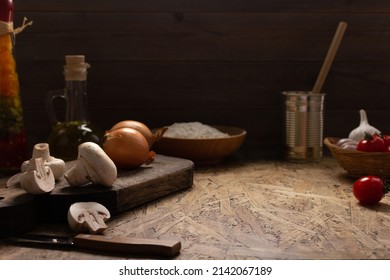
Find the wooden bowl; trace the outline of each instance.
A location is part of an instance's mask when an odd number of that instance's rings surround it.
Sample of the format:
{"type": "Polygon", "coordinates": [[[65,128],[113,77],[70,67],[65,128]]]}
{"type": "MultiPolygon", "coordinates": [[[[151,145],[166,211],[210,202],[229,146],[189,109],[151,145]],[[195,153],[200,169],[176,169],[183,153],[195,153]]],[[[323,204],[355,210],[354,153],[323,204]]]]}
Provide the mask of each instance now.
{"type": "Polygon", "coordinates": [[[237,127],[219,126],[213,126],[222,132],[227,133],[229,136],[221,138],[198,139],[162,137],[158,142],[154,143],[152,150],[160,154],[192,160],[195,164],[213,164],[221,162],[226,157],[236,151],[241,146],[245,139],[247,134],[245,130],[237,127]]]}
{"type": "Polygon", "coordinates": [[[332,155],[337,161],[343,169],[345,169],[350,176],[355,177],[360,177],[368,175],[372,175],[381,177],[383,179],[390,179],[390,153],[382,152],[364,152],[353,150],[348,150],[340,148],[336,143],[341,138],[330,137],[324,138],[324,143],[329,149],[332,155]]]}

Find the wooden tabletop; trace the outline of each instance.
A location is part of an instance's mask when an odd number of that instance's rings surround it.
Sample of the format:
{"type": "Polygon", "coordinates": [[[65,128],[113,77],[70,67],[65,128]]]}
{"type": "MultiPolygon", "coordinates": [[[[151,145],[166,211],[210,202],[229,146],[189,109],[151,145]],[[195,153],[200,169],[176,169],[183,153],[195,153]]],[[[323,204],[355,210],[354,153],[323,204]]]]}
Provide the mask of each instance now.
{"type": "MultiPolygon", "coordinates": [[[[109,228],[103,233],[106,235],[175,240],[181,241],[182,245],[181,253],[175,259],[355,259],[390,259],[390,200],[387,196],[377,205],[370,207],[362,207],[352,195],[352,185],[355,179],[347,176],[344,171],[333,158],[325,157],[321,163],[299,164],[280,161],[252,160],[231,160],[216,166],[196,167],[193,187],[135,209],[114,216],[108,223],[109,228]]],[[[63,250],[32,247],[23,247],[0,243],[0,259],[125,259],[137,258],[137,256],[112,255],[80,250],[63,250]]],[[[40,225],[33,231],[60,234],[71,232],[67,224],[62,223],[40,225]]],[[[5,177],[0,182],[4,186],[5,177]]]]}

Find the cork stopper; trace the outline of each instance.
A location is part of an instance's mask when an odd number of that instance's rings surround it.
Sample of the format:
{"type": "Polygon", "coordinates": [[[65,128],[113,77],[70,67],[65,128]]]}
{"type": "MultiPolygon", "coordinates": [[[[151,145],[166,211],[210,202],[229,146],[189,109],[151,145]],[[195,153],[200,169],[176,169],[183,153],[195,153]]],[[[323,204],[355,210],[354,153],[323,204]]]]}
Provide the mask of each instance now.
{"type": "Polygon", "coordinates": [[[85,62],[85,56],[83,55],[66,55],[65,58],[66,64],[67,66],[71,65],[84,64],[85,62]]]}
{"type": "Polygon", "coordinates": [[[70,81],[85,81],[87,78],[87,69],[91,66],[87,63],[85,63],[85,56],[83,55],[66,55],[65,57],[66,65],[64,66],[64,70],[65,80],[70,81]]]}

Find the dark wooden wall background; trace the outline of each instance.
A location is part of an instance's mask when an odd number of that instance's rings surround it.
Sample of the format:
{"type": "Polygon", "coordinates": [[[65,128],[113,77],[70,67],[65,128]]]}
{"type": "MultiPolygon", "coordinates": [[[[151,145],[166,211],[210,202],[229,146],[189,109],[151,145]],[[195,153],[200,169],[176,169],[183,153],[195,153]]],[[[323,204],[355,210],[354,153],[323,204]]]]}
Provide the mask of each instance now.
{"type": "Polygon", "coordinates": [[[248,137],[242,149],[246,151],[257,151],[263,154],[277,154],[281,147],[282,127],[282,100],[280,92],[284,90],[311,90],[338,24],[342,20],[348,22],[348,28],[323,90],[327,93],[324,136],[346,136],[358,123],[358,109],[367,109],[370,123],[382,130],[390,132],[390,96],[390,2],[386,0],[344,0],[334,1],[312,0],[78,0],[15,0],[15,27],[19,26],[24,16],[34,21],[33,25],[17,36],[15,54],[19,71],[26,123],[31,144],[45,140],[51,129],[44,105],[45,96],[48,91],[64,87],[62,69],[65,54],[84,54],[91,66],[88,77],[89,108],[91,120],[104,129],[123,119],[134,119],[144,122],[152,128],[177,122],[198,120],[209,124],[222,124],[242,127],[248,130],[248,137]]]}

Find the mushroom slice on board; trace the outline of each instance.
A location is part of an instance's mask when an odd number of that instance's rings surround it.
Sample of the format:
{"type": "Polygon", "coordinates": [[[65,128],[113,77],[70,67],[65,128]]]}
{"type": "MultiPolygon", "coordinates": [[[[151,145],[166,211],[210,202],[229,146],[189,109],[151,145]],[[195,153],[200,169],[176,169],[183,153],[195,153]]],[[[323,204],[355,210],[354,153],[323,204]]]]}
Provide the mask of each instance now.
{"type": "Polygon", "coordinates": [[[109,227],[105,223],[110,217],[110,213],[106,207],[96,202],[78,202],[71,205],[69,209],[67,214],[68,222],[71,228],[76,232],[80,233],[85,232],[89,232],[92,234],[97,234],[102,232],[109,227]]]}
{"type": "Polygon", "coordinates": [[[31,194],[43,194],[52,191],[55,185],[55,180],[54,175],[51,169],[47,165],[46,167],[42,158],[34,158],[29,161],[29,166],[28,171],[24,172],[20,177],[20,184],[23,189],[27,192],[31,194]]]}

